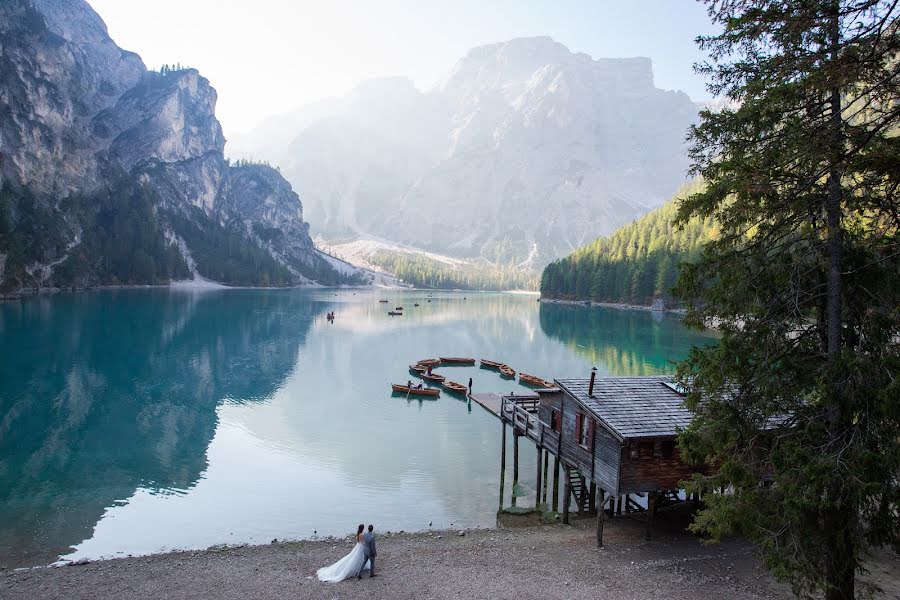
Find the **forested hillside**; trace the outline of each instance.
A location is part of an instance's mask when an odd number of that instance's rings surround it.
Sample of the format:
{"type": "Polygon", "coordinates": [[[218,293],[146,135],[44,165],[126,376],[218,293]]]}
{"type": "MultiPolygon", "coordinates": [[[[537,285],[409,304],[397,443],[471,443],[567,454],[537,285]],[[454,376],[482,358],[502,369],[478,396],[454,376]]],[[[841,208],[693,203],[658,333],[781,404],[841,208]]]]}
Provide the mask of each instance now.
{"type": "Polygon", "coordinates": [[[543,297],[559,299],[628,303],[646,305],[659,298],[671,304],[671,289],[677,277],[680,263],[696,255],[703,243],[716,235],[716,226],[710,219],[693,219],[682,229],[672,225],[677,212],[677,199],[698,191],[701,183],[695,182],[681,189],[674,198],[658,209],[619,229],[611,236],[601,238],[569,255],[548,265],[542,275],[540,290],[543,297]]]}
{"type": "Polygon", "coordinates": [[[440,289],[486,290],[533,290],[537,287],[538,277],[535,271],[522,270],[511,266],[500,266],[471,260],[458,268],[422,255],[412,254],[401,254],[380,250],[369,257],[372,263],[392,273],[403,281],[417,287],[440,289]]]}

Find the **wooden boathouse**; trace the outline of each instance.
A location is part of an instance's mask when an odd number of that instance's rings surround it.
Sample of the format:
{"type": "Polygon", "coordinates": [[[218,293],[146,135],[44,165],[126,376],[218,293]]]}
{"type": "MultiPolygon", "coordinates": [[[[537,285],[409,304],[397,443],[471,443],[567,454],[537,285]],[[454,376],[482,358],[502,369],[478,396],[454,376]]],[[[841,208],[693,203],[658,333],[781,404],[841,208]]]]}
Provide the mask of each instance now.
{"type": "Polygon", "coordinates": [[[573,500],[578,513],[597,515],[597,544],[602,546],[604,518],[637,511],[645,514],[649,540],[655,511],[661,505],[679,501],[679,482],[705,469],[682,461],[676,443],[677,430],[690,424],[691,414],[683,405],[684,396],[668,376],[595,378],[595,369],[588,379],[555,379],[553,388],[538,390],[536,394],[501,396],[493,399],[472,397],[501,419],[503,440],[501,447],[501,509],[505,474],[507,425],[513,434],[513,488],[518,484],[518,439],[525,436],[537,447],[536,503],[546,505],[552,475],[552,511],[558,511],[559,485],[562,481],[562,522],[568,523],[573,500]],[[554,469],[548,473],[548,463],[552,454],[554,469]]]}

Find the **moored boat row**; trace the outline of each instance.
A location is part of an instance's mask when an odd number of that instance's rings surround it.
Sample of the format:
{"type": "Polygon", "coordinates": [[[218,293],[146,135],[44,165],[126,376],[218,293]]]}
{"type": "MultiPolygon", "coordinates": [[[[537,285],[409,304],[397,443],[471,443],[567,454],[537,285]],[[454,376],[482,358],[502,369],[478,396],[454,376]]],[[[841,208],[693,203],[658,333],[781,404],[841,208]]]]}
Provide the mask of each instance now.
{"type": "Polygon", "coordinates": [[[540,388],[550,388],[554,387],[553,383],[547,381],[539,377],[532,375],[519,372],[519,383],[521,383],[540,388]]]}

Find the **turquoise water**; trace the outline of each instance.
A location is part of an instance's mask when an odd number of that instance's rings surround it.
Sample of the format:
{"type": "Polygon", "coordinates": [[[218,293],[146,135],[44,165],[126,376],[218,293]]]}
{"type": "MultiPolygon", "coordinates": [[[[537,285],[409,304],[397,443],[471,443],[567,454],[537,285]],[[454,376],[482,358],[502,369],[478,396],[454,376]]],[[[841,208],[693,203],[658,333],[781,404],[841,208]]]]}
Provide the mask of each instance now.
{"type": "MultiPolygon", "coordinates": [[[[118,556],[227,543],[263,543],[275,538],[302,538],[350,532],[358,522],[373,522],[381,530],[419,530],[433,527],[494,525],[498,499],[500,422],[480,408],[443,393],[438,400],[411,401],[391,395],[389,383],[409,380],[407,365],[420,358],[443,355],[493,358],[544,378],[586,376],[593,365],[603,374],[650,374],[671,371],[671,362],[684,356],[690,346],[712,340],[684,328],[676,317],[633,311],[540,304],[528,295],[341,290],[151,290],[112,290],[34,298],[0,305],[0,566],[47,564],[59,558],[118,556]],[[404,317],[388,317],[387,307],[405,306],[404,317]],[[330,310],[337,314],[333,325],[325,317],[330,310]]],[[[438,369],[460,383],[473,378],[475,392],[523,389],[475,366],[438,369]]],[[[524,450],[521,468],[526,492],[534,469],[535,453],[524,450]]]]}

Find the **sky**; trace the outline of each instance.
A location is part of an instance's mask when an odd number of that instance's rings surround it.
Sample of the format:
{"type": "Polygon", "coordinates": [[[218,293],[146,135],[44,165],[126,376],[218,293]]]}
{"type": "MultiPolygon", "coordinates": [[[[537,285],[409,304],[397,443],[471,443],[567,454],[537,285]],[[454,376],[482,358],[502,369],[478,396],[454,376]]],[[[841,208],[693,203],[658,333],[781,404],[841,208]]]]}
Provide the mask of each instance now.
{"type": "Polygon", "coordinates": [[[694,44],[696,35],[713,32],[703,6],[691,0],[319,0],[87,0],[106,22],[117,45],[140,54],[148,68],[177,63],[197,68],[218,91],[217,115],[227,136],[248,131],[267,116],[280,114],[321,99],[342,95],[367,78],[402,75],[411,78],[422,91],[441,80],[470,48],[520,37],[548,35],[575,52],[584,52],[595,58],[649,56],[653,61],[656,87],[683,90],[694,100],[709,99],[702,79],[693,73],[692,65],[703,57],[694,44]]]}

